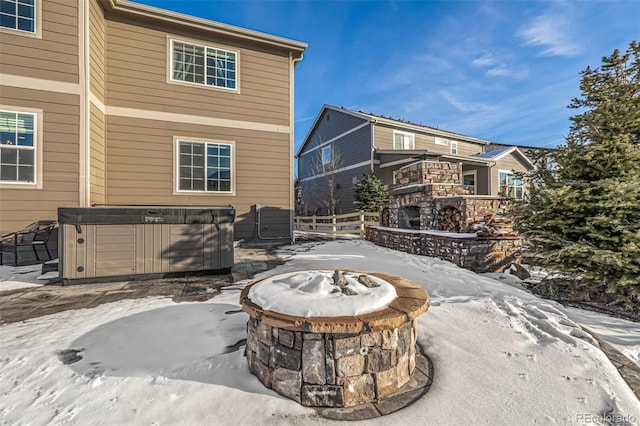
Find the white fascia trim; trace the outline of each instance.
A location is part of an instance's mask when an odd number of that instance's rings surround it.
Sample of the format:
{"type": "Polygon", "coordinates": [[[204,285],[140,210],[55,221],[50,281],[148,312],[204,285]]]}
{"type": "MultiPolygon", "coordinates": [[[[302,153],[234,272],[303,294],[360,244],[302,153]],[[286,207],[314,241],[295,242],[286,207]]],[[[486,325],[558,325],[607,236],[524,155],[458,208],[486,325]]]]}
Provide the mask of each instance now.
{"type": "Polygon", "coordinates": [[[514,146],[497,156],[492,159],[494,161],[498,161],[508,155],[513,153],[517,153],[526,164],[527,165],[531,168],[535,168],[535,167],[534,163],[516,146],[514,146]]]}
{"type": "Polygon", "coordinates": [[[348,166],[336,169],[329,172],[325,172],[309,177],[299,180],[302,182],[310,181],[311,180],[322,177],[342,172],[370,165],[372,161],[368,160],[348,166]]]}
{"type": "Polygon", "coordinates": [[[340,108],[333,106],[325,104],[318,115],[316,117],[312,125],[309,129],[304,139],[302,144],[296,153],[296,157],[300,157],[309,140],[310,135],[312,134],[320,120],[325,111],[328,110],[336,111],[359,118],[371,123],[371,119],[367,116],[345,108],[340,108]]]}
{"type": "Polygon", "coordinates": [[[78,83],[72,83],[53,80],[42,79],[1,73],[0,76],[0,85],[6,86],[43,91],[76,95],[80,95],[81,91],[81,85],[78,83]]]}
{"type": "Polygon", "coordinates": [[[298,158],[313,152],[326,146],[339,139],[365,127],[369,125],[369,121],[364,123],[345,132],[315,147],[310,149],[303,153],[298,155],[298,158]]]}
{"type": "Polygon", "coordinates": [[[100,112],[104,115],[106,115],[106,107],[104,103],[98,99],[96,95],[92,92],[90,92],[90,102],[96,107],[97,107],[100,112]]]}
{"type": "Polygon", "coordinates": [[[290,134],[290,126],[286,126],[264,123],[235,120],[211,117],[147,110],[129,108],[112,106],[105,106],[106,115],[151,120],[201,125],[222,127],[247,130],[262,131],[277,133],[290,134]]]}
{"type": "Polygon", "coordinates": [[[412,162],[414,162],[415,158],[406,158],[404,159],[396,160],[391,162],[385,163],[380,165],[380,168],[385,168],[395,166],[412,162]]]}

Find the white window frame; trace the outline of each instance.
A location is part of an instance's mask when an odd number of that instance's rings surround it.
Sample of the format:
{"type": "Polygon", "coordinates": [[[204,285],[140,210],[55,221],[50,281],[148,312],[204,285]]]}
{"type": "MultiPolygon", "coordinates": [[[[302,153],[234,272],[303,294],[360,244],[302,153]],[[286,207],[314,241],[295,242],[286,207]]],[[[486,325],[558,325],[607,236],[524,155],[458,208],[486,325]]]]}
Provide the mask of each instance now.
{"type": "Polygon", "coordinates": [[[477,195],[477,170],[473,170],[469,171],[463,172],[463,178],[462,182],[464,186],[464,177],[466,176],[470,176],[470,175],[474,177],[474,183],[473,188],[474,186],[474,195],[477,195]]]}
{"type": "Polygon", "coordinates": [[[451,154],[458,154],[458,142],[453,140],[450,141],[451,154]]]}
{"type": "Polygon", "coordinates": [[[447,139],[438,137],[435,137],[434,141],[436,145],[447,146],[449,145],[449,141],[447,139]]]}
{"type": "Polygon", "coordinates": [[[22,181],[4,181],[0,180],[0,189],[42,189],[43,185],[42,172],[42,132],[43,110],[38,109],[0,105],[0,111],[18,114],[24,114],[33,116],[34,129],[33,130],[33,147],[22,146],[21,147],[0,143],[0,149],[21,149],[32,150],[34,154],[33,165],[33,181],[26,182],[22,181]]]}
{"type": "Polygon", "coordinates": [[[501,193],[503,185],[502,184],[503,179],[502,178],[503,175],[508,176],[513,176],[514,180],[519,179],[519,185],[506,185],[506,192],[504,195],[510,198],[520,201],[524,199],[524,193],[525,191],[523,179],[521,178],[517,178],[515,172],[508,170],[498,170],[498,192],[501,193]],[[521,188],[520,197],[517,197],[517,188],[521,188]],[[513,195],[511,189],[513,187],[513,195]]]}
{"type": "Polygon", "coordinates": [[[222,195],[226,196],[235,195],[236,180],[235,147],[235,142],[229,141],[206,139],[178,136],[174,136],[174,154],[175,158],[174,165],[174,194],[202,195],[209,196],[222,195]],[[204,145],[204,162],[203,166],[204,172],[204,190],[180,189],[180,174],[181,170],[180,146],[181,143],[191,143],[204,145]],[[206,177],[207,163],[207,157],[206,152],[207,148],[207,144],[216,145],[227,145],[230,149],[230,189],[227,191],[216,190],[212,191],[207,190],[208,180],[206,177]]]}
{"type": "MultiPolygon", "coordinates": [[[[4,33],[24,36],[27,37],[42,39],[41,24],[41,20],[42,0],[34,0],[34,4],[33,6],[34,10],[33,23],[34,28],[33,31],[21,30],[22,29],[0,26],[0,33],[4,33]]],[[[12,2],[14,0],[8,0],[12,2]]],[[[17,16],[16,21],[17,23],[17,16]]],[[[16,12],[17,15],[17,9],[16,12]]]]}
{"type": "Polygon", "coordinates": [[[415,149],[415,135],[412,133],[394,130],[393,131],[393,137],[392,141],[394,150],[411,150],[415,149]],[[403,137],[402,146],[401,148],[396,147],[396,135],[400,135],[403,137]]]}
{"type": "Polygon", "coordinates": [[[202,87],[230,92],[239,92],[240,69],[239,68],[240,57],[239,52],[225,48],[202,44],[203,43],[195,41],[168,37],[168,58],[167,56],[169,74],[167,81],[171,83],[202,87]],[[196,47],[203,48],[203,75],[204,81],[200,82],[193,82],[174,78],[175,67],[174,54],[174,47],[175,43],[179,43],[196,47]],[[206,64],[207,50],[214,50],[233,54],[235,57],[234,64],[235,62],[235,78],[234,76],[235,87],[231,88],[207,83],[207,68],[206,64]]]}

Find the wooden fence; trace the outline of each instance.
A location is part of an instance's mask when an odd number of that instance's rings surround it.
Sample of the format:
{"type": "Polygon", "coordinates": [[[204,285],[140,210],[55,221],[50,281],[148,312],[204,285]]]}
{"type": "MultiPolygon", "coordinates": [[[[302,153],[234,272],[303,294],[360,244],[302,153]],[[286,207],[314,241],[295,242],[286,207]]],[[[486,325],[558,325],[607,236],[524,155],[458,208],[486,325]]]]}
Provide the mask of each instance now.
{"type": "Polygon", "coordinates": [[[335,235],[340,234],[355,234],[363,238],[366,226],[373,226],[379,224],[379,213],[362,212],[325,216],[295,216],[295,230],[335,235]]]}

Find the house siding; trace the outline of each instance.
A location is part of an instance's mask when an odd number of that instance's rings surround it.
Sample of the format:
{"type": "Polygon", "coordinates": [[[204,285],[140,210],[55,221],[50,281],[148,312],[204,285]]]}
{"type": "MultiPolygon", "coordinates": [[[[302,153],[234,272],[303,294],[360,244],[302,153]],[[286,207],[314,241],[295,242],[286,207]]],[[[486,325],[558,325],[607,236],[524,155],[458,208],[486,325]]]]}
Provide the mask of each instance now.
{"type": "Polygon", "coordinates": [[[366,125],[367,120],[339,111],[328,109],[321,116],[312,132],[307,138],[308,142],[301,153],[298,160],[298,177],[301,181],[300,187],[302,192],[302,211],[311,214],[318,212],[326,214],[328,210],[327,203],[329,197],[328,178],[322,175],[322,149],[317,147],[329,141],[336,160],[335,168],[349,168],[335,174],[333,184],[340,187],[336,192],[337,202],[334,210],[339,213],[345,213],[353,211],[353,199],[352,182],[354,177],[360,178],[371,170],[371,125],[366,125]],[[360,166],[352,168],[355,164],[360,166]]]}
{"type": "Polygon", "coordinates": [[[107,131],[109,138],[107,153],[106,174],[108,185],[106,193],[107,204],[231,205],[236,209],[238,217],[235,230],[238,238],[246,238],[252,236],[255,226],[255,217],[251,206],[258,204],[264,207],[262,219],[269,228],[261,230],[262,236],[288,236],[290,228],[290,184],[292,180],[289,165],[289,135],[255,131],[120,117],[107,116],[107,131]],[[235,195],[208,193],[175,193],[174,137],[204,140],[233,142],[235,165],[235,195]],[[141,153],[144,153],[145,161],[141,164],[141,153]]]}
{"type": "Polygon", "coordinates": [[[262,204],[260,235],[264,237],[290,237],[293,202],[292,145],[292,107],[293,59],[304,50],[304,44],[281,40],[255,41],[241,29],[235,34],[212,25],[211,29],[173,18],[173,14],[145,10],[139,15],[115,3],[98,0],[42,0],[42,39],[1,32],[0,72],[13,77],[16,87],[1,87],[0,104],[42,110],[44,139],[38,141],[43,150],[42,189],[9,188],[0,190],[0,230],[16,229],[36,219],[56,219],[58,207],[100,204],[232,205],[237,211],[236,238],[245,238],[256,235],[257,216],[252,206],[262,204]],[[232,142],[234,147],[234,190],[232,194],[176,192],[175,137],[232,142]],[[170,81],[170,39],[231,50],[238,54],[237,91],[170,81]],[[38,78],[41,91],[23,88],[32,81],[23,77],[38,78]],[[88,37],[88,59],[83,54],[85,33],[88,37]],[[85,80],[90,93],[85,93],[85,80]]]}
{"type": "Polygon", "coordinates": [[[107,142],[105,169],[105,204],[232,205],[236,210],[237,218],[235,228],[235,238],[248,238],[256,236],[255,204],[261,204],[261,237],[290,237],[290,219],[293,179],[290,166],[291,144],[289,129],[290,124],[290,60],[287,52],[271,51],[229,39],[201,37],[194,33],[185,34],[178,28],[155,26],[151,23],[129,22],[118,17],[108,17],[106,24],[106,90],[109,108],[129,108],[145,118],[126,116],[127,112],[107,116],[106,134],[107,142]],[[232,142],[234,147],[235,173],[234,194],[196,193],[177,193],[175,186],[175,137],[212,141],[232,142]],[[238,90],[234,91],[170,81],[170,43],[172,39],[235,51],[238,55],[238,90]],[[178,114],[199,119],[199,124],[154,119],[155,112],[178,114]],[[236,124],[229,127],[205,125],[208,117],[213,120],[233,120],[236,124]],[[282,127],[277,131],[254,130],[261,125],[282,127]],[[140,164],[141,154],[145,157],[144,165],[140,164]],[[246,122],[252,129],[242,128],[246,122]]]}
{"type": "MultiPolygon", "coordinates": [[[[435,140],[436,136],[399,127],[393,127],[382,124],[376,124],[374,132],[375,138],[374,144],[377,149],[382,150],[389,150],[394,149],[393,144],[393,130],[403,132],[415,134],[415,149],[438,153],[447,154],[451,154],[450,141],[447,146],[441,145],[436,145],[435,140]]],[[[458,155],[473,155],[482,152],[482,145],[456,139],[452,138],[442,137],[445,139],[458,141],[458,155]]]]}
{"type": "MultiPolygon", "coordinates": [[[[339,168],[348,166],[366,161],[371,161],[371,146],[370,137],[371,131],[369,125],[357,130],[331,142],[331,147],[337,157],[336,167],[339,168]]],[[[298,158],[298,177],[301,179],[306,179],[322,172],[322,149],[312,149],[311,151],[307,150],[298,158]]]]}
{"type": "Polygon", "coordinates": [[[106,203],[106,147],[105,143],[106,127],[105,116],[93,103],[90,107],[90,162],[91,166],[90,173],[90,200],[91,204],[102,204],[106,203]]]}
{"type": "Polygon", "coordinates": [[[45,0],[41,2],[42,8],[42,39],[33,38],[4,31],[0,34],[0,40],[2,47],[0,51],[0,73],[49,80],[72,83],[78,83],[78,7],[76,3],[68,0],[45,0]]]}
{"type": "Polygon", "coordinates": [[[210,38],[195,39],[168,28],[146,27],[109,19],[106,26],[107,40],[106,46],[107,87],[109,106],[201,116],[208,116],[225,119],[290,126],[289,94],[289,58],[287,54],[255,50],[243,45],[231,44],[229,40],[218,40],[210,38]],[[211,88],[207,86],[168,81],[170,39],[197,43],[238,52],[238,91],[211,88]]]}
{"type": "Polygon", "coordinates": [[[78,206],[79,152],[79,124],[80,116],[78,102],[78,96],[65,94],[9,87],[1,87],[0,104],[13,106],[17,108],[42,109],[42,140],[37,141],[42,145],[42,189],[34,189],[8,185],[0,188],[0,230],[5,231],[19,229],[36,220],[56,219],[58,206],[78,206]]]}
{"type": "Polygon", "coordinates": [[[0,104],[11,108],[41,111],[42,126],[38,140],[41,156],[38,173],[41,177],[41,188],[30,188],[5,183],[0,190],[0,230],[7,231],[19,229],[36,220],[57,219],[57,207],[64,205],[76,206],[79,201],[79,148],[80,100],[77,94],[58,92],[58,83],[62,83],[64,90],[73,91],[79,82],[78,27],[78,3],[65,0],[48,0],[37,3],[41,8],[41,39],[7,31],[0,32],[0,74],[8,78],[0,78],[0,104]],[[38,90],[34,87],[17,87],[6,85],[24,77],[41,80],[40,85],[47,90],[38,90]]]}
{"type": "Polygon", "coordinates": [[[90,91],[102,104],[106,104],[105,87],[105,74],[106,70],[105,57],[105,26],[104,13],[96,1],[91,1],[89,7],[89,41],[90,67],[89,71],[90,77],[90,91]]]}
{"type": "Polygon", "coordinates": [[[489,181],[491,174],[489,167],[483,166],[463,165],[463,176],[465,172],[476,171],[476,195],[490,195],[489,185],[489,181]]]}
{"type": "MultiPolygon", "coordinates": [[[[328,214],[329,210],[326,202],[329,198],[329,182],[327,177],[323,176],[309,181],[306,181],[302,187],[301,208],[301,214],[306,215],[310,215],[317,214],[324,215],[328,214]]],[[[370,166],[363,166],[361,167],[352,169],[336,174],[333,183],[336,187],[334,195],[336,200],[335,210],[336,214],[348,213],[354,211],[353,204],[354,197],[353,186],[353,178],[361,179],[364,175],[370,171],[370,166]]]]}
{"type": "Polygon", "coordinates": [[[341,111],[329,109],[323,112],[311,134],[307,138],[308,142],[300,153],[301,156],[318,146],[335,138],[367,122],[365,118],[354,116],[341,111]]]}
{"type": "Polygon", "coordinates": [[[99,4],[95,1],[91,1],[89,5],[89,78],[90,92],[97,101],[90,104],[90,116],[89,120],[90,138],[90,204],[106,204],[106,121],[103,107],[106,103],[105,80],[106,69],[105,58],[105,25],[104,12],[99,4]]]}

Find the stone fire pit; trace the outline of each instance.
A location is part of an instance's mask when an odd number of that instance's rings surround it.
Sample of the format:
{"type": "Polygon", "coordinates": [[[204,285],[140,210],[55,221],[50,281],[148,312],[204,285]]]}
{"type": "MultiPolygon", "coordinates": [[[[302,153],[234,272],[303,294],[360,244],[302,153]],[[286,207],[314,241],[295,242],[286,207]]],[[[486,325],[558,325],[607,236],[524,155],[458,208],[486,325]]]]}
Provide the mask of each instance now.
{"type": "Polygon", "coordinates": [[[350,407],[377,401],[392,395],[410,380],[416,366],[416,353],[417,317],[429,308],[427,292],[411,281],[395,276],[366,272],[315,270],[276,275],[258,281],[246,287],[241,294],[242,308],[250,317],[247,329],[247,357],[250,370],[267,387],[306,406],[317,407],[350,407]]]}

